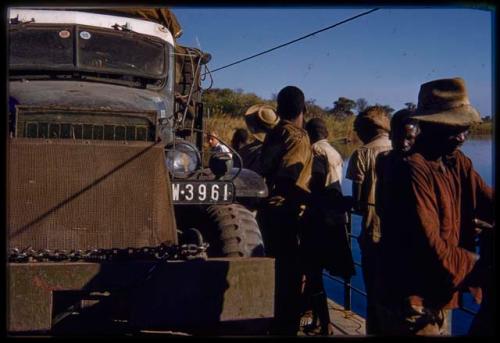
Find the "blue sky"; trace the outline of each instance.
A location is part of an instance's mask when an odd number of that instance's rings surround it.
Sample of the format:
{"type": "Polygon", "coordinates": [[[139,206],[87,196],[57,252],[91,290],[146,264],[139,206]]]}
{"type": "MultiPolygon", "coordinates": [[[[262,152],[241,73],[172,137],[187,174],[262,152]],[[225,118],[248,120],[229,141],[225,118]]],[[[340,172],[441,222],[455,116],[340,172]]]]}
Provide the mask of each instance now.
{"type": "MultiPolygon", "coordinates": [[[[315,99],[317,104],[323,107],[331,107],[340,95],[356,100],[363,97],[371,104],[387,104],[397,110],[403,107],[405,102],[416,102],[420,84],[435,79],[459,76],[465,78],[471,102],[483,116],[492,115],[493,83],[493,13],[483,9],[449,8],[383,8],[375,12],[270,53],[214,73],[214,88],[242,89],[268,99],[286,85],[296,85],[304,91],[307,99],[315,99]]],[[[181,44],[200,48],[213,56],[209,66],[212,70],[334,24],[373,8],[307,7],[262,8],[250,7],[172,7],[185,32],[179,40],[181,44]]]]}

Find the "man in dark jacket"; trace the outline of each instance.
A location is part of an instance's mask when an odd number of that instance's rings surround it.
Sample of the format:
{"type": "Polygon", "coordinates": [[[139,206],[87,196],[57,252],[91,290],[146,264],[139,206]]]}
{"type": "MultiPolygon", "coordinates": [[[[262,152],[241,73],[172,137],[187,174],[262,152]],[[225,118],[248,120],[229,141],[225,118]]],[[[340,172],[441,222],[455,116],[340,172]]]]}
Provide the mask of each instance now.
{"type": "Polygon", "coordinates": [[[387,230],[384,223],[382,236],[384,241],[393,242],[384,247],[386,273],[394,275],[389,282],[384,279],[384,284],[391,284],[392,296],[385,300],[391,310],[383,320],[386,334],[441,335],[449,332],[447,320],[450,310],[459,307],[458,292],[468,288],[479,301],[481,297],[481,289],[467,278],[478,265],[479,256],[475,252],[475,230],[474,217],[491,222],[493,218],[493,193],[474,169],[470,160],[458,149],[465,140],[471,124],[480,122],[480,115],[469,103],[464,80],[459,78],[430,81],[421,86],[418,105],[414,118],[419,121],[420,132],[416,139],[413,153],[407,157],[399,171],[401,179],[383,192],[389,192],[392,199],[383,210],[391,219],[392,227],[387,230]]]}
{"type": "Polygon", "coordinates": [[[305,224],[302,228],[301,241],[301,261],[306,279],[304,294],[306,304],[310,301],[310,308],[312,308],[313,320],[305,329],[309,329],[322,335],[333,335],[333,325],[330,321],[327,299],[323,284],[323,269],[327,270],[332,275],[350,279],[355,273],[353,260],[346,228],[347,220],[347,212],[352,206],[352,198],[343,196],[340,184],[343,160],[341,156],[328,142],[328,131],[325,121],[320,118],[312,118],[307,122],[306,127],[312,146],[313,156],[312,175],[310,185],[311,195],[304,217],[305,224]]]}
{"type": "Polygon", "coordinates": [[[415,113],[408,109],[402,109],[393,115],[390,122],[390,135],[392,150],[386,151],[378,155],[376,163],[376,172],[377,178],[375,195],[376,199],[375,204],[376,212],[380,220],[381,239],[379,244],[380,248],[378,256],[379,264],[376,273],[375,288],[379,290],[377,302],[375,306],[379,325],[378,334],[391,334],[392,326],[395,314],[391,312],[394,308],[398,308],[401,301],[394,296],[399,290],[398,279],[401,275],[394,273],[394,264],[398,265],[403,270],[406,266],[397,264],[402,260],[393,257],[404,254],[405,246],[400,243],[405,241],[406,233],[402,228],[405,224],[401,221],[401,217],[395,214],[402,210],[397,206],[405,206],[404,197],[400,197],[402,202],[395,200],[395,196],[408,185],[408,179],[404,177],[401,172],[406,159],[411,152],[419,131],[417,121],[409,117],[415,113]]]}
{"type": "Polygon", "coordinates": [[[279,93],[277,100],[277,112],[281,120],[266,136],[262,149],[261,160],[262,173],[266,180],[269,191],[269,195],[258,212],[258,219],[261,225],[266,251],[269,256],[275,257],[276,270],[275,313],[275,325],[273,329],[273,334],[286,335],[296,335],[299,329],[300,313],[299,302],[300,298],[301,274],[299,263],[299,233],[302,216],[310,189],[309,182],[311,177],[312,157],[311,146],[307,133],[303,128],[303,117],[306,110],[304,95],[299,88],[292,86],[284,87],[279,93]]]}
{"type": "MultiPolygon", "coordinates": [[[[406,158],[411,154],[414,143],[419,131],[418,123],[410,116],[414,114],[414,111],[407,109],[402,109],[394,114],[391,119],[390,124],[391,131],[389,136],[391,140],[392,150],[386,151],[378,155],[376,163],[376,172],[377,178],[375,195],[376,199],[375,204],[376,212],[380,219],[381,229],[382,233],[380,243],[382,256],[384,252],[383,246],[388,244],[386,240],[395,238],[393,234],[389,234],[388,238],[384,237],[384,232],[393,229],[397,230],[401,223],[392,221],[398,218],[390,211],[394,208],[384,208],[387,206],[394,206],[392,195],[388,190],[393,190],[395,191],[401,187],[401,183],[407,183],[407,179],[403,179],[400,172],[406,158]]],[[[390,293],[385,285],[376,286],[383,292],[390,293]]],[[[381,262],[381,269],[378,274],[384,273],[383,262],[381,262]]],[[[392,275],[383,275],[378,279],[389,277],[392,275]]],[[[396,245],[398,240],[393,243],[396,245]]]]}

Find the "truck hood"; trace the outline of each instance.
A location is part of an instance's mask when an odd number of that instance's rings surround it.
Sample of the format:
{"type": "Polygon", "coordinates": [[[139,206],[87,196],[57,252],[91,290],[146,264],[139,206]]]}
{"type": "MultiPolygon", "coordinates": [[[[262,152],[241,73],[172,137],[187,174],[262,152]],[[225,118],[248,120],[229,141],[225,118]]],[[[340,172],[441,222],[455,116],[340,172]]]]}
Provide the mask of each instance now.
{"type": "Polygon", "coordinates": [[[159,93],[149,90],[138,89],[117,85],[102,84],[93,82],[71,81],[33,81],[11,81],[9,84],[9,94],[10,100],[19,105],[34,106],[47,106],[91,108],[111,110],[148,111],[159,111],[165,108],[159,93]]]}

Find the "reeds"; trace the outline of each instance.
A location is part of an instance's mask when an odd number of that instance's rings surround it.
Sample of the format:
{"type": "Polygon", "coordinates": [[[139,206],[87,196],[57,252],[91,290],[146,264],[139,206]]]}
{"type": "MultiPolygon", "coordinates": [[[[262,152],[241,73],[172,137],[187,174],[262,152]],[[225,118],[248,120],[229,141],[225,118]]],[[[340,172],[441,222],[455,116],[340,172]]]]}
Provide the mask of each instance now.
{"type": "Polygon", "coordinates": [[[492,121],[485,121],[480,124],[476,125],[474,125],[471,129],[471,135],[476,136],[493,136],[493,125],[492,121]]]}
{"type": "MultiPolygon", "coordinates": [[[[355,117],[351,116],[343,118],[338,118],[331,116],[323,115],[325,116],[321,116],[327,124],[329,135],[329,140],[332,142],[353,142],[357,141],[357,137],[353,130],[353,122],[355,117]]],[[[228,115],[218,115],[212,116],[207,120],[206,126],[207,131],[216,131],[221,138],[229,143],[236,128],[246,128],[246,125],[243,116],[239,117],[228,115]]],[[[307,121],[311,117],[306,117],[307,121]]]]}
{"type": "MultiPolygon", "coordinates": [[[[336,117],[329,115],[320,115],[315,117],[320,117],[325,120],[329,133],[329,142],[337,149],[344,159],[348,158],[356,148],[360,146],[361,142],[353,130],[353,122],[356,116],[349,116],[342,118],[336,117]]],[[[207,130],[212,131],[216,131],[223,141],[229,143],[236,128],[247,128],[243,116],[239,117],[224,114],[222,115],[213,115],[206,121],[207,130]]],[[[484,136],[493,134],[491,120],[471,127],[471,136],[484,136]]],[[[312,117],[306,117],[307,120],[312,117]]]]}

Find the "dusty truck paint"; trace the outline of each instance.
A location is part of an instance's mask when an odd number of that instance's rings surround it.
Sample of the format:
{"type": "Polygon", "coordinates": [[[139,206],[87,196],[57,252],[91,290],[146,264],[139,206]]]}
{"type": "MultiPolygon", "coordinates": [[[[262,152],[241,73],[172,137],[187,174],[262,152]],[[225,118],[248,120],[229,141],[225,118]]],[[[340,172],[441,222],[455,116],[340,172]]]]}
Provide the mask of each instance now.
{"type": "Polygon", "coordinates": [[[9,96],[18,103],[27,106],[44,106],[48,107],[55,106],[62,108],[82,108],[96,110],[102,109],[105,110],[148,111],[154,111],[160,114],[160,98],[157,92],[150,90],[133,88],[125,86],[68,80],[63,82],[58,81],[38,80],[29,80],[31,81],[11,82],[9,88],[9,96]]]}
{"type": "Polygon", "coordinates": [[[9,280],[7,289],[9,298],[8,330],[12,332],[48,332],[55,327],[62,333],[77,324],[76,333],[97,333],[105,325],[123,333],[147,329],[166,328],[190,332],[194,330],[215,334],[224,334],[224,326],[238,327],[239,333],[255,334],[264,327],[268,326],[274,310],[274,287],[274,260],[269,258],[247,259],[218,258],[206,261],[170,262],[158,266],[153,262],[139,261],[127,263],[44,263],[9,264],[9,280]],[[66,313],[65,304],[71,304],[74,313],[66,313]],[[113,320],[108,316],[117,309],[113,320]],[[149,274],[152,267],[157,267],[154,274],[149,274]]]}
{"type": "MultiPolygon", "coordinates": [[[[263,332],[273,314],[274,264],[273,259],[259,258],[184,261],[148,260],[139,257],[95,263],[60,261],[61,256],[84,256],[78,251],[129,251],[154,248],[162,244],[200,243],[198,236],[189,236],[172,198],[172,184],[196,182],[214,185],[232,185],[234,199],[267,196],[267,190],[261,178],[240,170],[232,171],[217,180],[198,163],[182,180],[169,168],[168,154],[179,152],[181,146],[194,147],[193,154],[182,156],[181,161],[197,158],[204,139],[203,110],[201,99],[200,71],[210,57],[197,49],[177,46],[175,40],[182,30],[169,10],[142,9],[48,10],[10,8],[9,13],[9,136],[7,146],[7,206],[9,249],[33,249],[36,256],[49,256],[57,262],[43,262],[9,263],[9,309],[8,332],[66,334],[91,332],[114,333],[136,332],[145,329],[168,329],[174,327],[223,334],[222,322],[241,329],[250,322],[258,325],[244,329],[263,332]],[[89,321],[94,331],[82,330],[89,321]]],[[[179,205],[198,221],[196,226],[213,245],[215,254],[241,256],[262,255],[262,239],[253,215],[240,204],[221,204],[215,201],[209,206],[201,202],[179,205]],[[218,229],[205,224],[206,216],[218,223],[218,229]]]]}

